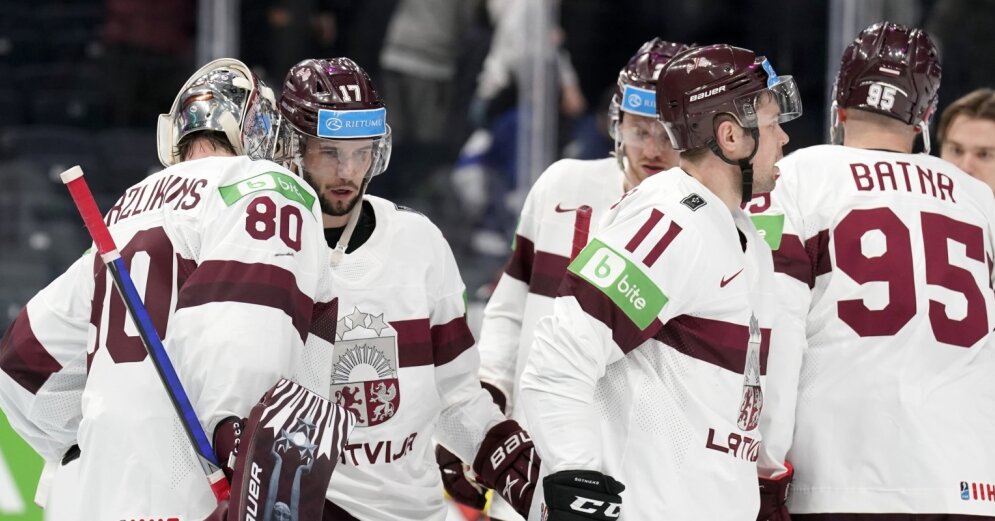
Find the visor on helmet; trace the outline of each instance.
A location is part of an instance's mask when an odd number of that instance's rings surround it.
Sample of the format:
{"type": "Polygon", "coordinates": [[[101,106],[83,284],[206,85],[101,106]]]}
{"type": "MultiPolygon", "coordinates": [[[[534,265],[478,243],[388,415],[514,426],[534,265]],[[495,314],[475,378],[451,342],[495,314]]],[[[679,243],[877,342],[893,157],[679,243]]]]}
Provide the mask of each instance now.
{"type": "Polygon", "coordinates": [[[620,140],[624,146],[632,148],[643,148],[650,145],[671,147],[665,128],[658,119],[654,118],[652,120],[647,119],[635,124],[619,125],[618,131],[620,136],[620,140]]]}
{"type": "Polygon", "coordinates": [[[743,127],[754,128],[768,122],[758,122],[756,110],[759,105],[766,101],[772,101],[776,103],[778,108],[778,123],[784,123],[800,117],[802,113],[801,99],[795,82],[791,76],[776,76],[768,81],[768,88],[764,90],[736,98],[733,102],[736,111],[734,115],[743,127]]]}

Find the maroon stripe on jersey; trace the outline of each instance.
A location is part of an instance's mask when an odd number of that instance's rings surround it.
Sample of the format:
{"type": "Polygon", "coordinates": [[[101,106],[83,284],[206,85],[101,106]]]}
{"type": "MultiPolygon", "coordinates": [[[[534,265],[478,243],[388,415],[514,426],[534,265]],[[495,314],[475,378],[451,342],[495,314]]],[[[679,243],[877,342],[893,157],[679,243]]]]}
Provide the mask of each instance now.
{"type": "Polygon", "coordinates": [[[391,321],[390,323],[397,333],[398,355],[398,367],[407,367],[429,365],[433,364],[433,351],[432,338],[429,319],[413,319],[415,320],[391,321]]]}
{"type": "Polygon", "coordinates": [[[528,284],[530,283],[533,270],[533,264],[535,255],[534,242],[520,235],[516,235],[515,240],[515,248],[504,270],[508,275],[528,284]]]}
{"type": "Polygon", "coordinates": [[[772,252],[775,272],[786,274],[798,280],[812,288],[814,284],[812,273],[811,262],[798,236],[791,234],[784,234],[778,249],[772,252]]]}
{"type": "Polygon", "coordinates": [[[283,311],[291,320],[301,339],[305,341],[312,315],[313,300],[299,290],[294,274],[280,267],[259,263],[247,263],[230,261],[207,261],[198,266],[186,281],[180,290],[176,309],[188,308],[215,302],[238,302],[266,306],[283,311]]]}
{"type": "Polygon", "coordinates": [[[533,269],[529,286],[529,292],[549,297],[555,297],[559,288],[570,261],[567,257],[551,253],[540,251],[535,252],[533,269]]]}
{"type": "Polygon", "coordinates": [[[829,252],[829,245],[830,239],[828,230],[822,230],[806,242],[806,249],[813,260],[814,272],[814,278],[832,272],[832,263],[829,252]]]}
{"type": "Polygon", "coordinates": [[[791,521],[990,521],[995,518],[991,516],[972,516],[960,514],[791,514],[791,521]]]}
{"type": "Polygon", "coordinates": [[[473,346],[475,342],[464,316],[460,316],[445,324],[432,326],[431,333],[433,348],[433,361],[436,366],[443,365],[452,361],[465,351],[473,346]]]}
{"type": "MultiPolygon", "coordinates": [[[[746,355],[749,339],[749,326],[685,315],[681,315],[667,322],[653,338],[658,340],[686,355],[726,369],[735,373],[743,373],[745,368],[746,355]]],[[[760,363],[761,374],[766,374],[767,360],[769,349],[771,329],[761,327],[760,363]]]]}
{"type": "MultiPolygon", "coordinates": [[[[607,326],[612,332],[613,340],[623,352],[627,354],[650,338],[660,341],[686,355],[741,374],[745,368],[745,356],[749,340],[749,328],[743,325],[682,315],[671,320],[664,325],[657,319],[643,332],[602,292],[571,272],[567,272],[560,294],[574,296],[584,311],[607,326]]],[[[766,374],[767,360],[771,332],[769,328],[761,328],[761,343],[760,350],[761,374],[766,374]]]]}
{"type": "Polygon", "coordinates": [[[5,335],[0,343],[0,368],[16,382],[32,394],[36,394],[52,374],[62,369],[61,364],[50,355],[34,334],[27,311],[26,306],[21,311],[5,335]]]}
{"type": "Polygon", "coordinates": [[[829,242],[829,230],[823,230],[808,240],[803,246],[798,235],[788,234],[783,235],[779,249],[773,252],[774,267],[776,272],[783,273],[801,281],[813,289],[816,277],[831,272],[831,261],[828,250],[829,242]]]}
{"type": "Polygon", "coordinates": [[[309,333],[314,335],[330,343],[334,343],[337,329],[338,313],[338,299],[335,298],[329,302],[315,302],[313,307],[309,333]]]}
{"type": "Polygon", "coordinates": [[[612,337],[617,346],[626,354],[634,349],[652,336],[654,332],[660,328],[661,324],[656,318],[647,328],[645,332],[641,330],[601,291],[572,272],[567,272],[563,279],[559,292],[561,296],[572,296],[576,298],[580,306],[587,314],[601,322],[612,331],[612,337]]]}

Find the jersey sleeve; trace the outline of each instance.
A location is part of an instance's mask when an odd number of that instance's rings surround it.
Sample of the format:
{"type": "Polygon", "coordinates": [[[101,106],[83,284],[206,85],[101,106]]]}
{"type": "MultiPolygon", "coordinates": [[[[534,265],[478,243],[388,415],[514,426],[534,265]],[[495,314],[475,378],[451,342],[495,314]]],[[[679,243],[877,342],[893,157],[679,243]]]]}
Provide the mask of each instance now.
{"type": "Polygon", "coordinates": [[[197,263],[178,292],[175,312],[169,325],[166,344],[196,411],[208,434],[221,419],[230,416],[244,417],[265,392],[282,377],[292,378],[302,357],[322,269],[326,267],[327,251],[318,204],[311,188],[285,170],[269,162],[240,162],[230,166],[221,185],[208,196],[204,214],[183,233],[197,263]]]}
{"type": "Polygon", "coordinates": [[[527,196],[516,233],[513,252],[485,308],[478,345],[481,359],[480,380],[493,385],[503,393],[509,406],[514,403],[515,381],[525,307],[532,275],[539,218],[537,201],[540,197],[537,183],[527,196]]]}
{"type": "Polygon", "coordinates": [[[448,245],[437,230],[439,244],[433,249],[441,254],[428,275],[427,284],[430,309],[429,321],[437,390],[442,405],[437,428],[437,440],[465,462],[472,462],[487,431],[502,420],[503,416],[488,392],[481,387],[478,375],[480,358],[466,320],[465,289],[456,262],[448,245]]]}
{"type": "Polygon", "coordinates": [[[680,314],[696,300],[689,282],[695,269],[701,269],[699,233],[680,233],[681,227],[656,208],[647,208],[621,220],[607,216],[606,226],[571,263],[552,315],[539,321],[532,351],[522,376],[521,393],[530,429],[546,467],[552,472],[575,469],[604,471],[600,426],[591,419],[599,417],[593,404],[597,381],[604,376],[608,365],[619,360],[654,336],[668,320],[680,314]]]}
{"type": "Polygon", "coordinates": [[[76,433],[81,417],[81,398],[87,372],[87,340],[89,332],[94,259],[94,254],[86,254],[72,264],[68,270],[33,297],[20,312],[0,343],[0,406],[14,430],[40,454],[48,460],[59,460],[70,446],[76,443],[76,433]]]}
{"type": "Polygon", "coordinates": [[[813,257],[818,250],[812,242],[826,239],[820,235],[808,236],[799,205],[799,180],[796,157],[790,156],[780,162],[781,175],[771,196],[770,207],[762,215],[768,218],[767,223],[784,223],[766,230],[767,238],[779,236],[778,247],[773,251],[775,292],[780,311],[773,326],[766,381],[765,402],[760,421],[760,427],[763,439],[763,449],[758,460],[758,470],[763,477],[774,477],[784,471],[783,463],[792,444],[799,377],[803,355],[807,347],[806,322],[819,259],[813,257]]]}

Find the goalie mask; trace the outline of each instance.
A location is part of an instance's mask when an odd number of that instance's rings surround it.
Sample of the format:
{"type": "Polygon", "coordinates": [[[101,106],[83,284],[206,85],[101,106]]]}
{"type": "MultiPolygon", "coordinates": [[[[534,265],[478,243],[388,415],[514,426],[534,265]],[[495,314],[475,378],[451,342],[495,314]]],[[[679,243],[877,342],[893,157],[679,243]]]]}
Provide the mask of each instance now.
{"type": "Polygon", "coordinates": [[[639,146],[641,140],[652,139],[662,143],[664,130],[660,127],[659,134],[647,135],[625,135],[621,127],[621,121],[625,113],[656,119],[656,95],[655,88],[657,79],[663,67],[675,56],[690,47],[684,44],[668,42],[657,37],[644,43],[630,59],[626,66],[620,71],[609,108],[609,134],[614,140],[616,158],[621,170],[626,171],[624,148],[627,142],[631,145],[639,146]]]}
{"type": "Polygon", "coordinates": [[[888,22],[879,22],[863,30],[844,52],[834,87],[831,130],[832,142],[842,144],[842,129],[837,118],[837,108],[854,108],[885,115],[921,129],[926,153],[930,150],[928,122],[936,107],[941,76],[941,69],[937,49],[929,35],[922,30],[888,22]]]}
{"type": "Polygon", "coordinates": [[[161,114],[158,119],[157,136],[158,155],[161,163],[167,167],[183,161],[177,153],[177,145],[183,137],[198,131],[217,131],[225,134],[236,155],[245,155],[253,159],[272,159],[281,154],[288,145],[285,135],[280,132],[281,121],[273,91],[254,75],[246,65],[238,60],[225,58],[212,61],[193,74],[180,90],[168,114],[161,114]]]}

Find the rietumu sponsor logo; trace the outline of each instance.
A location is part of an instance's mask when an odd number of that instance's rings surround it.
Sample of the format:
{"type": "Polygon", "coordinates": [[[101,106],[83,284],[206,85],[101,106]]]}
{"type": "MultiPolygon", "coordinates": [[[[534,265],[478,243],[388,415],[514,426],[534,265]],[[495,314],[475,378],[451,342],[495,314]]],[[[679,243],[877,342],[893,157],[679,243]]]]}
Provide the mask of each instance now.
{"type": "Polygon", "coordinates": [[[639,267],[601,241],[594,239],[577,257],[570,266],[570,270],[602,291],[635,325],[644,330],[653,322],[668,300],[666,296],[639,267]]]}

